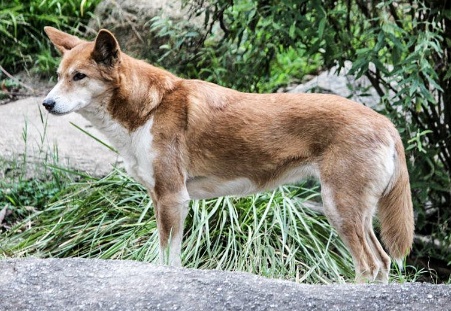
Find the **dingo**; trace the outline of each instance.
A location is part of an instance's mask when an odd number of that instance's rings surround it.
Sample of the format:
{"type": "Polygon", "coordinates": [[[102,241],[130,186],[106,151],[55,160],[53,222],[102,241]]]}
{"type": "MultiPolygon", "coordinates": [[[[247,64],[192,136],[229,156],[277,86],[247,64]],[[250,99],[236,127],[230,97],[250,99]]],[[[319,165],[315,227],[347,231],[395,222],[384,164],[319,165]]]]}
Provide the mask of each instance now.
{"type": "Polygon", "coordinates": [[[54,45],[63,55],[58,71],[58,82],[44,100],[43,105],[51,114],[62,115],[76,110],[104,133],[124,158],[127,172],[146,187],[154,203],[160,242],[160,261],[172,265],[181,265],[180,255],[184,221],[187,214],[189,200],[231,195],[245,195],[274,188],[281,184],[296,182],[306,176],[314,176],[320,180],[324,212],[352,254],[357,282],[373,281],[387,282],[391,261],[376,237],[371,223],[377,211],[381,226],[381,238],[393,259],[400,260],[409,252],[412,244],[414,225],[409,179],[403,146],[397,131],[387,118],[362,105],[338,96],[317,94],[255,94],[243,93],[203,81],[181,79],[170,73],[124,54],[113,34],[106,30],[100,30],[94,42],[88,42],[47,26],[45,30],[54,45]]]}

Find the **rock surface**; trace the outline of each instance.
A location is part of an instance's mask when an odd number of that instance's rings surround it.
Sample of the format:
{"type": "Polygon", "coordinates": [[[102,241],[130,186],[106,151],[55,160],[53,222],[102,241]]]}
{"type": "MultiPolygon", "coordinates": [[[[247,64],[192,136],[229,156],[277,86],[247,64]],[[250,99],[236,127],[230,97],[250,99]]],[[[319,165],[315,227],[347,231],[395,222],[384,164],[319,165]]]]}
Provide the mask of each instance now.
{"type": "Polygon", "coordinates": [[[74,259],[16,259],[0,261],[0,311],[21,310],[197,310],[341,310],[449,310],[451,305],[451,287],[447,285],[420,284],[416,283],[381,285],[306,285],[285,281],[268,279],[244,273],[232,272],[195,270],[157,266],[147,263],[126,261],[74,259]]]}

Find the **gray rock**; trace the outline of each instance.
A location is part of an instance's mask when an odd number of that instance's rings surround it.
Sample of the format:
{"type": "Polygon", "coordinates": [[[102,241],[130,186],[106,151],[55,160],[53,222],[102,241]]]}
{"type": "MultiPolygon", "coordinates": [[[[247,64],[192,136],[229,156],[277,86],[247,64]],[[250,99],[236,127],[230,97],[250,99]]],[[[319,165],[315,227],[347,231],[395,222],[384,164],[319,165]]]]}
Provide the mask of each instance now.
{"type": "Polygon", "coordinates": [[[340,71],[338,66],[335,66],[328,70],[320,73],[318,76],[313,77],[305,83],[289,87],[278,92],[301,93],[307,93],[311,92],[318,93],[329,93],[342,96],[364,104],[370,107],[375,108],[380,102],[380,97],[367,77],[363,76],[357,79],[353,76],[348,74],[353,64],[350,62],[345,62],[345,66],[340,71]]]}
{"type": "Polygon", "coordinates": [[[382,285],[308,285],[278,280],[273,280],[244,273],[217,271],[208,271],[157,266],[147,263],[127,261],[76,259],[13,259],[0,261],[0,310],[6,311],[13,310],[279,310],[449,310],[451,305],[451,287],[447,285],[438,285],[413,283],[382,285]]]}

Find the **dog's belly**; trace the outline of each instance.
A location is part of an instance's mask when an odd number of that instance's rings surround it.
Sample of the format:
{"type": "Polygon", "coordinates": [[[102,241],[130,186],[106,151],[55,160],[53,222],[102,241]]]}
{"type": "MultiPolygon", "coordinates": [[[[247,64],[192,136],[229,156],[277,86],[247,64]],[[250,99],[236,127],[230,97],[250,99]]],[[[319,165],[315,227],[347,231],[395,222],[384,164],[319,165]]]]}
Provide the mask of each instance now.
{"type": "Polygon", "coordinates": [[[220,178],[214,177],[198,177],[188,180],[186,184],[189,195],[191,199],[205,199],[219,197],[229,195],[245,196],[259,191],[257,185],[253,183],[250,179],[242,177],[230,180],[221,180],[220,178]]]}
{"type": "Polygon", "coordinates": [[[189,195],[191,199],[205,199],[219,197],[228,195],[243,196],[268,190],[273,189],[282,184],[288,184],[297,182],[309,176],[319,178],[319,171],[316,165],[311,164],[309,165],[303,165],[286,171],[282,174],[273,178],[266,180],[264,184],[258,184],[249,178],[241,177],[225,180],[216,176],[208,176],[196,177],[188,179],[186,184],[189,195]]]}

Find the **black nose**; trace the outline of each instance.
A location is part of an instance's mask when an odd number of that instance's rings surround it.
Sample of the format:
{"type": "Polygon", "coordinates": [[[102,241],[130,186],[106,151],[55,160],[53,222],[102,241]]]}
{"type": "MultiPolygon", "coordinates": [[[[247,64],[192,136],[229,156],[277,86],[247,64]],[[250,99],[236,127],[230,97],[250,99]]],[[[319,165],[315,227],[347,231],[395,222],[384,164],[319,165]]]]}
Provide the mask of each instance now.
{"type": "Polygon", "coordinates": [[[43,106],[49,111],[50,111],[54,108],[55,104],[55,101],[52,99],[45,99],[43,102],[43,106]]]}

